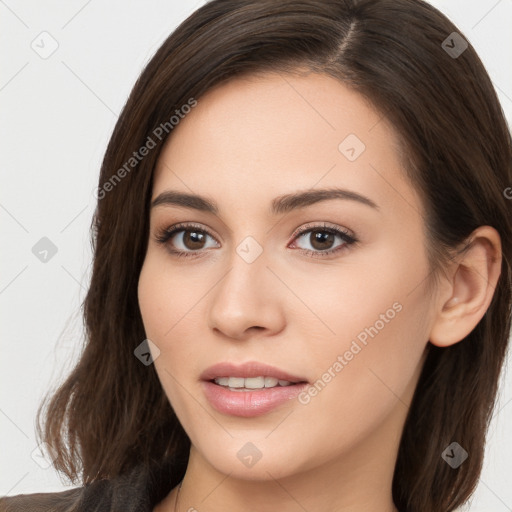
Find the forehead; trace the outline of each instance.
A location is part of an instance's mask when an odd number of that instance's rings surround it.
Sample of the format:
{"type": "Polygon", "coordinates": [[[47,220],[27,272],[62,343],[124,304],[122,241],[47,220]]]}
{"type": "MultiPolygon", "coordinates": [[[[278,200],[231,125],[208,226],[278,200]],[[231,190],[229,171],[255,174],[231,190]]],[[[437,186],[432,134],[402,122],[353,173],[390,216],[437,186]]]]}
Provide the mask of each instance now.
{"type": "Polygon", "coordinates": [[[170,188],[190,193],[222,194],[229,200],[241,195],[246,199],[268,203],[268,198],[298,189],[341,186],[365,193],[377,202],[392,204],[398,194],[416,203],[418,199],[403,178],[398,138],[388,121],[361,95],[334,78],[316,73],[303,74],[267,73],[236,78],[215,87],[198,99],[198,104],[173,130],[163,149],[156,166],[153,187],[153,198],[165,189],[170,188]]]}

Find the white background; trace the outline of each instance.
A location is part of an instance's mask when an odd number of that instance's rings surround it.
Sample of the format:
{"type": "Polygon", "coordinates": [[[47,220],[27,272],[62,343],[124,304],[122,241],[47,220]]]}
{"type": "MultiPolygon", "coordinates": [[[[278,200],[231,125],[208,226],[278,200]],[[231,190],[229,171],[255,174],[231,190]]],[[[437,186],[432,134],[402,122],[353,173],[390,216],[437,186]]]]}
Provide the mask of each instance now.
{"type": "MultiPolygon", "coordinates": [[[[124,1],[74,0],[66,2],[0,0],[0,42],[1,168],[0,213],[2,239],[0,285],[1,328],[0,393],[0,495],[65,490],[65,484],[52,468],[44,469],[30,457],[35,448],[34,422],[37,405],[50,386],[56,386],[68,373],[79,354],[83,337],[80,305],[85,296],[91,259],[88,231],[94,209],[93,190],[97,184],[100,162],[118,115],[141,69],[172,30],[203,1],[124,1]],[[42,31],[46,31],[58,42],[58,49],[44,60],[30,46],[42,31]],[[58,253],[45,264],[32,254],[33,245],[46,235],[57,247],[58,253]]],[[[512,114],[512,0],[438,0],[431,2],[450,17],[475,47],[485,64],[497,90],[509,122],[512,114]]],[[[473,512],[512,512],[512,436],[505,436],[512,431],[512,384],[509,376],[503,383],[496,412],[491,426],[482,478],[469,510],[473,512]]]]}

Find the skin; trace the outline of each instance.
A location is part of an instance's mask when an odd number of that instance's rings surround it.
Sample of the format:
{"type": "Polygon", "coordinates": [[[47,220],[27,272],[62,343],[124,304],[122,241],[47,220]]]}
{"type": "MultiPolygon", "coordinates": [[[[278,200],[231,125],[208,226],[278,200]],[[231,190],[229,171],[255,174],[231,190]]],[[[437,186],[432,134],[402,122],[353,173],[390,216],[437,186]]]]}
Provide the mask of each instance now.
{"type": "MultiPolygon", "coordinates": [[[[237,78],[210,90],[175,128],[161,154],[155,172],[152,199],[169,189],[207,196],[219,205],[218,215],[173,205],[154,206],[150,215],[150,239],[139,282],[139,301],[146,333],[161,352],[154,363],[165,393],[192,442],[189,464],[180,494],[178,510],[226,511],[396,511],[391,494],[392,477],[402,429],[424,359],[427,342],[446,347],[463,339],[476,325],[489,306],[502,263],[499,234],[487,225],[475,230],[473,247],[450,266],[433,293],[429,292],[423,204],[403,175],[396,135],[391,126],[364,98],[333,78],[319,74],[264,74],[237,78]],[[217,362],[261,361],[315,382],[347,351],[358,334],[374,324],[396,302],[402,307],[306,406],[295,399],[260,417],[242,418],[216,412],[204,396],[199,377],[202,371],[217,362]],[[378,210],[352,200],[331,199],[275,216],[268,213],[270,202],[278,195],[330,187],[348,188],[373,200],[378,210]],[[294,230],[311,223],[320,227],[324,222],[354,234],[360,241],[324,258],[302,253],[301,248],[321,252],[310,233],[294,239],[294,230]],[[212,232],[200,244],[187,244],[181,231],[165,246],[154,241],[158,231],[180,222],[193,222],[212,232]],[[355,134],[367,147],[356,160],[350,162],[337,147],[350,134],[355,134]],[[250,264],[235,249],[248,236],[253,237],[264,251],[250,264]],[[247,468],[237,457],[237,451],[249,441],[263,454],[256,464],[247,468]],[[172,245],[176,250],[200,252],[200,257],[178,258],[167,250],[172,245]]],[[[154,510],[168,512],[174,510],[176,487],[154,510]]],[[[341,247],[344,241],[336,235],[325,249],[341,247]]]]}

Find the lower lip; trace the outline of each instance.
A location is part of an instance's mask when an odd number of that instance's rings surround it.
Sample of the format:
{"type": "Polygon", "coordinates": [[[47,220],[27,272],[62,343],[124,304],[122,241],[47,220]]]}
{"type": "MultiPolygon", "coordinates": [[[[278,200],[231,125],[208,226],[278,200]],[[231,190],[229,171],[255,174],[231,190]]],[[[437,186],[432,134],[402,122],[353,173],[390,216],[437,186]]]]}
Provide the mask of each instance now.
{"type": "Polygon", "coordinates": [[[219,412],[230,415],[244,417],[252,417],[265,414],[282,404],[297,397],[309,383],[303,383],[286,386],[278,386],[271,388],[266,388],[249,391],[231,391],[228,387],[221,386],[209,381],[202,381],[204,392],[211,405],[219,412]]]}

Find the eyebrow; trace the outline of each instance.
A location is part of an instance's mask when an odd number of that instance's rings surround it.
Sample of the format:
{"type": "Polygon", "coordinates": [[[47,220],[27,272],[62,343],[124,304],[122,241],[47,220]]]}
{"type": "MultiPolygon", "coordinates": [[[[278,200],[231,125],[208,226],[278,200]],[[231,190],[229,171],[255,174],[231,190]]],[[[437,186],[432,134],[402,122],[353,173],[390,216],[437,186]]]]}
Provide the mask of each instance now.
{"type": "MultiPolygon", "coordinates": [[[[353,201],[363,204],[379,211],[379,206],[373,201],[367,197],[353,191],[337,188],[330,188],[328,189],[321,189],[302,191],[282,195],[277,197],[272,200],[269,212],[273,215],[283,214],[296,209],[301,209],[322,201],[337,199],[353,201]]],[[[170,190],[166,190],[156,197],[151,204],[151,208],[168,205],[174,205],[211,213],[218,214],[219,210],[217,203],[213,200],[203,196],[170,190]]]]}

